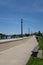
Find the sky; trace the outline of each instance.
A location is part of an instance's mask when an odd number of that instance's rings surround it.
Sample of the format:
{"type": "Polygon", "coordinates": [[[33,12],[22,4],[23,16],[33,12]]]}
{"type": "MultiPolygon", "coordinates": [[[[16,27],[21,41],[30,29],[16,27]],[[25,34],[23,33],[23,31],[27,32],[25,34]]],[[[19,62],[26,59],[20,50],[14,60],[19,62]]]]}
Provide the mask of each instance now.
{"type": "Polygon", "coordinates": [[[42,33],[43,31],[43,0],[0,0],[0,33],[9,34],[20,34],[21,32],[21,19],[23,19],[23,31],[24,33],[28,33],[28,31],[31,32],[36,32],[40,30],[42,33]]]}

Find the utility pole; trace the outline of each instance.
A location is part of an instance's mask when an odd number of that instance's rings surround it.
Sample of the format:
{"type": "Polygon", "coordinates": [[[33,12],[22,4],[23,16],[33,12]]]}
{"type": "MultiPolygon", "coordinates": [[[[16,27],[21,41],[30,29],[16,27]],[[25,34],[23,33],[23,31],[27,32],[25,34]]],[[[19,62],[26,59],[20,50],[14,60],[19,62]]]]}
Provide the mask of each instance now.
{"type": "Polygon", "coordinates": [[[21,37],[23,37],[23,19],[21,19],[21,37]]]}

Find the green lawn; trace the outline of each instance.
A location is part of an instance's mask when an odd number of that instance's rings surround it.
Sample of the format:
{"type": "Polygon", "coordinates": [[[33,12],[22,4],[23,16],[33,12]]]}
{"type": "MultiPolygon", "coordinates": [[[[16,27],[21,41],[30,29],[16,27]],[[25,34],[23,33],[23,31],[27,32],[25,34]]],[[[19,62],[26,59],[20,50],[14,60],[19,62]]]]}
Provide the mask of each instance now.
{"type": "Polygon", "coordinates": [[[38,37],[39,42],[39,46],[42,51],[43,49],[43,37],[38,37]]]}
{"type": "Polygon", "coordinates": [[[41,59],[39,59],[35,57],[31,57],[29,61],[28,61],[26,65],[43,65],[43,60],[41,59]]]}
{"type": "MultiPolygon", "coordinates": [[[[31,57],[29,61],[28,61],[26,65],[43,65],[43,59],[40,59],[36,57],[31,57]]],[[[43,49],[43,37],[38,37],[39,47],[42,51],[43,49]]]]}

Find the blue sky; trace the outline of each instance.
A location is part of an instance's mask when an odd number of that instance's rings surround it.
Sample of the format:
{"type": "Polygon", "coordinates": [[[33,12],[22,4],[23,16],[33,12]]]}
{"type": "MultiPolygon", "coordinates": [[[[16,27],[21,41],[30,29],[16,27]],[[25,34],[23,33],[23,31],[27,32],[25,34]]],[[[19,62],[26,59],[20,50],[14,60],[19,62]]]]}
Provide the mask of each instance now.
{"type": "Polygon", "coordinates": [[[31,32],[39,31],[39,29],[42,33],[43,31],[43,0],[0,0],[0,33],[3,32],[1,33],[10,34],[15,34],[20,33],[20,27],[21,23],[20,25],[21,19],[22,17],[23,19],[23,23],[24,27],[23,25],[24,33],[28,33],[28,29],[29,27],[31,32]]]}

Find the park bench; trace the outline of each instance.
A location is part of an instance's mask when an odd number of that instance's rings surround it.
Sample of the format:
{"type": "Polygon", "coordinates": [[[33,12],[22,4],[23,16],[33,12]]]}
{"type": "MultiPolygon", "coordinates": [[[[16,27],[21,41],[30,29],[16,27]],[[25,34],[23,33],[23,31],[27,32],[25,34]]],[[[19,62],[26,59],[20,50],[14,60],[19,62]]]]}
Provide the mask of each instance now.
{"type": "Polygon", "coordinates": [[[33,49],[32,54],[32,56],[37,57],[38,52],[39,50],[39,46],[37,46],[33,49]]]}

